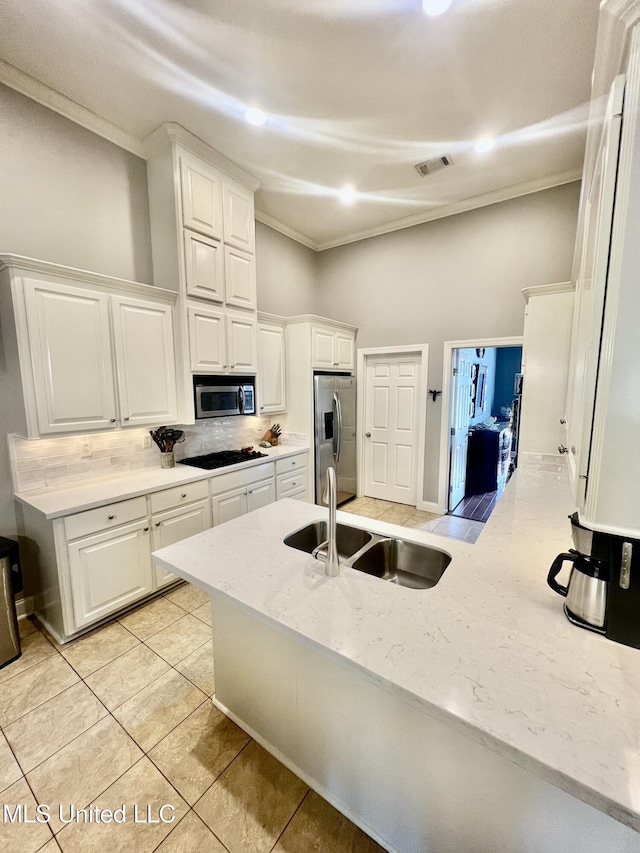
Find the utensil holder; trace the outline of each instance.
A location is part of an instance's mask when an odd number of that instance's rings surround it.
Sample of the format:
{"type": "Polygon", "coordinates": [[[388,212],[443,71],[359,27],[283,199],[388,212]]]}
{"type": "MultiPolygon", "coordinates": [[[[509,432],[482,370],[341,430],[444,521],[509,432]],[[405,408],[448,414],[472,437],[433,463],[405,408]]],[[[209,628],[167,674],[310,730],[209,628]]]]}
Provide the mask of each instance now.
{"type": "Polygon", "coordinates": [[[161,452],[160,459],[160,464],[161,468],[171,468],[175,467],[175,457],[173,451],[167,451],[165,452],[161,452]]]}

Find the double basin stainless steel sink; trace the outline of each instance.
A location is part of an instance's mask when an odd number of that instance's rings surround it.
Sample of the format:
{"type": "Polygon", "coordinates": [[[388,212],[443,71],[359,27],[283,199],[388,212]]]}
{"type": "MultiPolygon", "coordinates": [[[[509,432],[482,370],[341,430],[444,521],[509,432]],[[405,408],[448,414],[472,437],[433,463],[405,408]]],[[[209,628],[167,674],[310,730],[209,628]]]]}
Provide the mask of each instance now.
{"type": "MultiPolygon", "coordinates": [[[[343,524],[337,524],[337,547],[341,564],[399,585],[414,589],[425,589],[433,587],[441,577],[451,560],[449,555],[435,548],[394,537],[388,537],[343,524]]],[[[328,539],[328,525],[326,521],[316,521],[286,536],[283,541],[288,546],[310,554],[328,539]]]]}

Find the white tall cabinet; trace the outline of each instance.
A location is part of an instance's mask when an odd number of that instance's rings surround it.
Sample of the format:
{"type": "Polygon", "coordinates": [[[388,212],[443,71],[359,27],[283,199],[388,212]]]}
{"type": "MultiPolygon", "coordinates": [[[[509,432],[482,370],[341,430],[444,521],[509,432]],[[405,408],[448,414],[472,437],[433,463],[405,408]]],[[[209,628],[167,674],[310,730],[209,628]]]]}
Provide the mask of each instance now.
{"type": "Polygon", "coordinates": [[[604,1],[601,6],[601,23],[596,58],[591,119],[588,133],[574,270],[576,294],[568,404],[570,459],[581,523],[592,529],[640,539],[638,507],[638,483],[640,479],[640,443],[637,439],[640,420],[640,340],[637,323],[640,317],[640,289],[637,282],[640,265],[640,81],[640,8],[637,3],[604,1]]]}
{"type": "Polygon", "coordinates": [[[177,292],[178,338],[178,368],[181,379],[181,405],[188,413],[185,424],[194,421],[192,373],[253,375],[257,372],[257,307],[255,249],[254,192],[259,185],[255,179],[177,124],[164,124],[145,140],[149,193],[154,280],[157,285],[177,292]]]}
{"type": "Polygon", "coordinates": [[[176,367],[174,292],[17,256],[3,255],[0,259],[0,314],[5,340],[15,340],[19,363],[8,365],[19,377],[24,407],[24,423],[18,430],[30,438],[51,435],[178,422],[179,416],[176,367]]]}
{"type": "Polygon", "coordinates": [[[522,291],[526,302],[523,344],[523,391],[520,418],[519,451],[546,454],[556,454],[567,445],[566,414],[566,398],[569,364],[569,357],[574,298],[574,287],[570,282],[528,288],[522,291]]]}

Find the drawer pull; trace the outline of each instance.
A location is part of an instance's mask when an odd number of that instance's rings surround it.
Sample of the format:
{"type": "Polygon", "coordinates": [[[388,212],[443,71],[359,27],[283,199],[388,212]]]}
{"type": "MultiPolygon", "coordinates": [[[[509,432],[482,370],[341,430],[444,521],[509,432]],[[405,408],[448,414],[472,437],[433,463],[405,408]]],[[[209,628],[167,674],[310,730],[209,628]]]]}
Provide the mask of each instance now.
{"type": "Polygon", "coordinates": [[[115,418],[111,418],[110,421],[111,423],[115,423],[116,421],[116,419],[115,418]]]}
{"type": "Polygon", "coordinates": [[[291,483],[292,487],[294,487],[298,484],[294,481],[291,483]]]}
{"type": "Polygon", "coordinates": [[[125,421],[129,421],[130,419],[129,417],[125,417],[124,420],[125,421]]]}
{"type": "Polygon", "coordinates": [[[182,493],[181,496],[182,498],[186,498],[187,497],[187,493],[182,493]]]}
{"type": "Polygon", "coordinates": [[[149,527],[147,527],[149,526],[145,527],[142,529],[146,532],[149,531],[149,527]]]}
{"type": "Polygon", "coordinates": [[[292,466],[295,466],[296,464],[295,460],[294,462],[293,460],[291,463],[292,466]]]}
{"type": "Polygon", "coordinates": [[[162,522],[156,522],[155,525],[157,527],[159,527],[161,523],[162,522]]]}
{"type": "Polygon", "coordinates": [[[115,514],[111,514],[113,515],[108,515],[108,520],[110,520],[110,521],[115,519],[115,514]]]}

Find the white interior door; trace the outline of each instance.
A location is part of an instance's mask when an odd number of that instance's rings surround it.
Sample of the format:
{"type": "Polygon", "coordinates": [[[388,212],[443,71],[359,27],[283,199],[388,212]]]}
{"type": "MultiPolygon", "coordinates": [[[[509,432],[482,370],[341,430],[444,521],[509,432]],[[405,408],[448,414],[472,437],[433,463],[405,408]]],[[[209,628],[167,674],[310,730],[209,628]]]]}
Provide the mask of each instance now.
{"type": "Polygon", "coordinates": [[[459,350],[453,350],[452,399],[453,403],[452,418],[450,477],[448,510],[452,510],[465,496],[466,474],[469,423],[471,418],[472,392],[472,361],[459,350]]]}
{"type": "Polygon", "coordinates": [[[410,354],[373,357],[367,357],[365,397],[365,471],[364,486],[365,496],[415,505],[418,451],[417,444],[420,362],[419,356],[410,354]]]}

